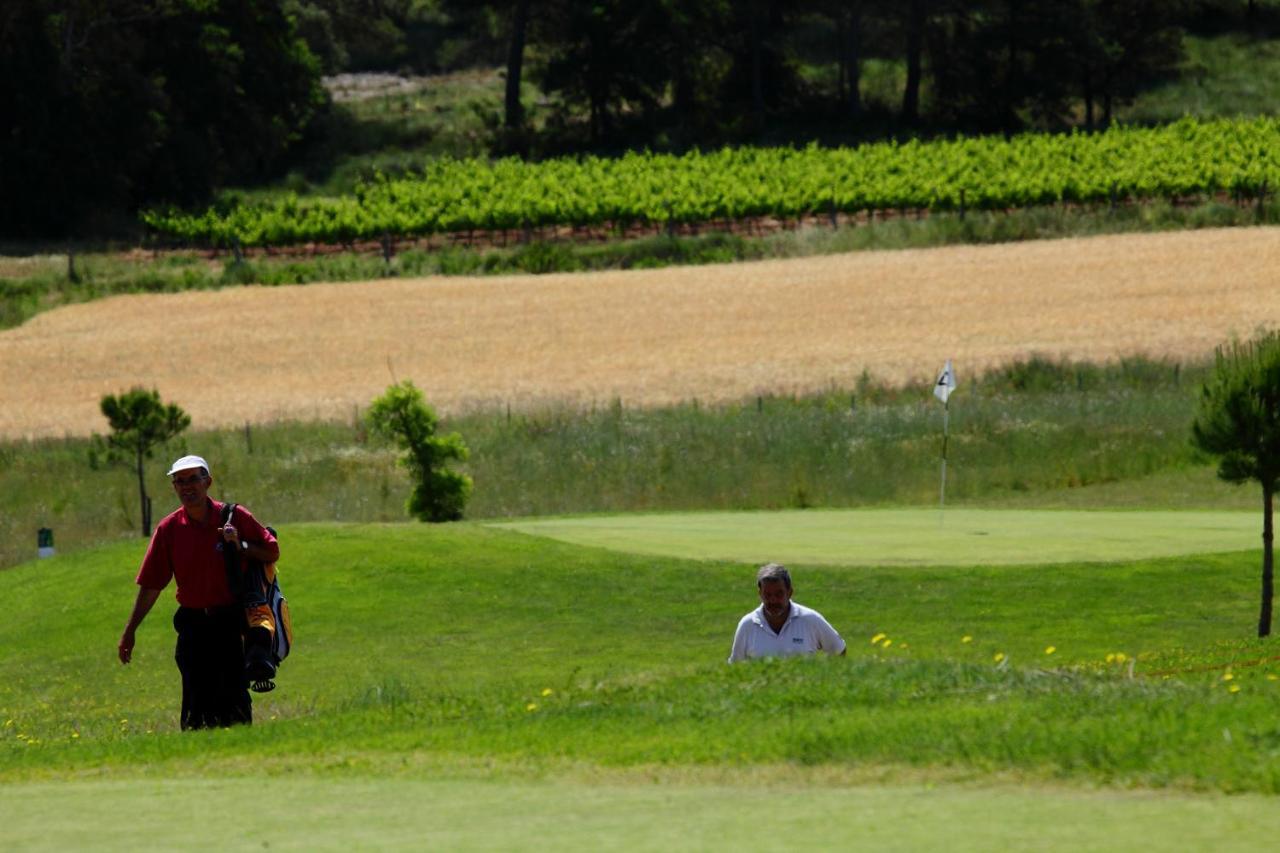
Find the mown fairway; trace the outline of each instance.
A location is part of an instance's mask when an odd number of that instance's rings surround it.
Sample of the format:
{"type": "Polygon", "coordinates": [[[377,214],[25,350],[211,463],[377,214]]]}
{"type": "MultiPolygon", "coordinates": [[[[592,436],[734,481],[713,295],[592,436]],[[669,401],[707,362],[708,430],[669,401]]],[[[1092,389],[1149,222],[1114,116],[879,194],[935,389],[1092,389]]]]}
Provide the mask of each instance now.
{"type": "Polygon", "coordinates": [[[1277,824],[1280,662],[1275,643],[1248,639],[1255,613],[1256,552],[1077,564],[1046,552],[1053,566],[881,566],[869,561],[793,565],[802,601],[823,611],[850,641],[849,657],[724,666],[733,624],[753,603],[752,564],[633,555],[467,525],[288,526],[283,576],[295,607],[299,646],[281,674],[279,691],[257,699],[254,728],[186,735],[175,731],[176,682],[167,596],[141,630],[135,664],[122,668],[111,656],[144,543],[128,542],[0,572],[0,592],[11,611],[0,627],[0,813],[0,845],[12,848],[137,847],[138,810],[158,837],[224,813],[238,816],[227,837],[232,847],[368,847],[692,849],[751,842],[766,849],[794,849],[797,838],[828,847],[868,842],[890,849],[998,847],[1260,849],[1277,824]]]}
{"type": "MultiPolygon", "coordinates": [[[[831,848],[909,851],[937,847],[979,853],[998,849],[1239,851],[1265,849],[1260,840],[1280,833],[1280,814],[1269,797],[1026,788],[1007,784],[976,784],[941,787],[919,783],[829,785],[776,769],[743,786],[719,779],[701,783],[654,773],[602,775],[592,780],[516,781],[289,777],[269,780],[271,809],[263,808],[262,782],[242,779],[37,783],[11,787],[6,793],[6,825],[0,837],[21,850],[137,850],[139,807],[155,810],[146,820],[147,832],[166,839],[198,832],[202,839],[181,846],[193,850],[347,850],[351,849],[478,850],[794,850],[800,842],[831,848]]],[[[510,777],[538,775],[537,769],[516,768],[510,777]]]]}
{"type": "Polygon", "coordinates": [[[1255,513],[1001,511],[952,508],[807,512],[768,512],[645,514],[511,522],[498,526],[570,542],[639,553],[746,562],[769,561],[840,564],[905,565],[969,564],[994,565],[1069,562],[1099,562],[1244,549],[1259,540],[1261,521],[1255,513]]]}
{"type": "Polygon", "coordinates": [[[1201,360],[1222,340],[1280,322],[1280,293],[1273,274],[1280,260],[1280,228],[1253,228],[842,255],[789,261],[594,274],[478,279],[422,279],[121,297],[55,310],[0,334],[0,438],[81,435],[104,429],[98,399],[141,383],[188,410],[199,429],[287,418],[349,418],[395,379],[413,379],[431,401],[450,413],[477,406],[527,407],[548,400],[604,404],[618,396],[630,406],[689,400],[726,401],[753,395],[852,386],[864,372],[885,381],[928,380],[947,356],[968,373],[1033,353],[1099,361],[1137,354],[1201,360]]]}

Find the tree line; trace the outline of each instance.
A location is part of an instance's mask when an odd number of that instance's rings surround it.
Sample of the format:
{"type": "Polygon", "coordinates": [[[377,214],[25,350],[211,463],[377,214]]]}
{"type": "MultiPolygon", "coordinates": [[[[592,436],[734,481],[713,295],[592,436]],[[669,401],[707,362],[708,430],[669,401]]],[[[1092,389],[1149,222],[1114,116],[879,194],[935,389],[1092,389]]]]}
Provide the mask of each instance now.
{"type": "Polygon", "coordinates": [[[1266,18],[1253,0],[471,0],[7,0],[0,13],[0,216],[0,237],[109,233],[144,205],[204,203],[220,187],[253,183],[277,175],[329,106],[320,75],[348,70],[438,71],[477,66],[505,67],[507,89],[496,149],[530,154],[540,134],[571,148],[687,147],[794,138],[780,128],[835,128],[843,140],[933,132],[991,132],[1109,124],[1117,106],[1179,67],[1184,29],[1266,18]],[[550,118],[534,130],[519,94],[528,81],[548,96],[550,118]],[[896,87],[889,99],[868,97],[867,73],[892,68],[896,87]]]}
{"type": "Polygon", "coordinates": [[[297,4],[307,39],[332,65],[423,72],[472,63],[505,65],[507,81],[504,122],[509,131],[520,127],[524,118],[517,94],[521,81],[530,78],[557,101],[562,118],[580,120],[591,143],[599,144],[636,125],[681,128],[690,142],[727,130],[760,131],[779,116],[805,114],[854,125],[888,112],[896,130],[919,128],[986,132],[1082,124],[1090,128],[1110,122],[1116,109],[1149,84],[1177,73],[1184,30],[1258,29],[1273,23],[1274,9],[1255,0],[590,0],[318,0],[297,4]],[[865,69],[888,64],[897,69],[898,89],[891,100],[866,99],[865,69]]]}

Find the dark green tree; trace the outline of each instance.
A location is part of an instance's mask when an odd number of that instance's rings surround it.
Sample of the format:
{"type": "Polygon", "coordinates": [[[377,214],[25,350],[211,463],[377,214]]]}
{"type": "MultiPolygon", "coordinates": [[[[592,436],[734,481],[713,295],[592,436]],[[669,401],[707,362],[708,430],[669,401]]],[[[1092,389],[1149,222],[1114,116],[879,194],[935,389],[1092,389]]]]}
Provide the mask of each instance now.
{"type": "Polygon", "coordinates": [[[1199,409],[1192,427],[1192,441],[1198,448],[1219,458],[1218,477],[1234,484],[1254,479],[1261,485],[1263,501],[1263,551],[1261,597],[1258,637],[1267,637],[1271,632],[1273,589],[1273,499],[1280,474],[1280,332],[1261,333],[1248,342],[1235,342],[1217,349],[1214,374],[1203,386],[1199,409]]]}
{"type": "Polygon", "coordinates": [[[599,144],[611,137],[622,114],[652,115],[665,93],[669,78],[668,71],[652,59],[652,52],[664,18],[660,4],[652,0],[600,0],[590,3],[559,0],[545,4],[545,13],[530,22],[544,58],[537,72],[543,90],[557,94],[563,104],[562,119],[572,110],[586,110],[590,143],[599,144]]]}
{"type": "Polygon", "coordinates": [[[213,190],[230,182],[259,178],[276,168],[324,98],[316,59],[294,32],[292,19],[277,4],[261,0],[10,0],[0,6],[0,197],[12,203],[0,204],[0,231],[10,236],[50,236],[101,232],[113,222],[131,223],[131,211],[151,203],[204,201],[213,190]]]}
{"type": "Polygon", "coordinates": [[[1156,80],[1173,76],[1183,58],[1183,33],[1177,22],[1188,6],[1183,0],[1074,0],[1074,16],[1077,34],[1069,59],[1080,75],[1080,94],[1084,102],[1086,127],[1111,124],[1114,107],[1132,101],[1144,86],[1156,80]]]}
{"type": "Polygon", "coordinates": [[[467,476],[445,468],[450,460],[465,461],[469,453],[459,434],[437,435],[438,420],[434,412],[425,402],[422,392],[407,380],[388,387],[386,392],[372,403],[367,419],[373,432],[393,439],[406,453],[401,462],[417,481],[406,507],[411,515],[428,522],[442,522],[460,519],[472,488],[472,480],[467,476]]]}
{"type": "Polygon", "coordinates": [[[152,457],[154,448],[173,439],[190,425],[191,419],[181,408],[173,404],[166,405],[161,401],[158,391],[136,387],[119,395],[105,395],[100,402],[100,409],[109,422],[112,432],[107,437],[96,436],[91,453],[91,463],[95,465],[99,455],[105,455],[107,460],[133,466],[138,480],[141,509],[141,531],[143,538],[151,534],[151,500],[146,491],[144,460],[152,457]]]}

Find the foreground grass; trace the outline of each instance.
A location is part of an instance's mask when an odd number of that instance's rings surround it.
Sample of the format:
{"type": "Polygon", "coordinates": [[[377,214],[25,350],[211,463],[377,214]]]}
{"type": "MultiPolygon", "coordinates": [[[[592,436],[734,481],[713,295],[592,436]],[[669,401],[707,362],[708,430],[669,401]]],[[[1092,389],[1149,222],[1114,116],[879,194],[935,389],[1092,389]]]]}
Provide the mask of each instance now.
{"type": "Polygon", "coordinates": [[[299,645],[281,675],[279,691],[257,699],[255,728],[186,737],[176,732],[176,684],[165,604],[143,625],[134,664],[126,668],[111,660],[142,546],[126,543],[0,573],[0,593],[13,605],[0,637],[0,776],[6,780],[177,771],[195,761],[234,764],[250,754],[308,773],[342,765],[382,774],[419,755],[464,767],[475,761],[568,762],[598,767],[903,766],[1015,773],[1030,779],[1273,793],[1280,791],[1280,766],[1275,761],[1280,664],[1274,643],[1247,640],[1255,609],[1255,553],[1118,563],[988,568],[795,567],[800,600],[823,611],[850,641],[850,657],[724,666],[733,624],[752,604],[751,565],[703,563],[611,553],[465,525],[440,528],[417,526],[292,527],[283,529],[285,587],[294,603],[299,645]]]}
{"type": "Polygon", "coordinates": [[[808,780],[784,771],[701,784],[652,772],[638,778],[546,779],[545,774],[525,767],[502,780],[298,777],[272,787],[272,809],[261,808],[261,793],[243,779],[92,781],[11,785],[5,795],[11,812],[0,831],[0,841],[16,850],[137,850],[137,808],[149,807],[147,829],[157,837],[190,839],[183,849],[254,849],[347,850],[352,848],[480,850],[519,849],[671,851],[723,849],[792,850],[801,844],[830,849],[920,850],[945,844],[947,850],[1035,849],[1044,851],[1094,849],[1261,850],[1280,828],[1280,816],[1272,798],[1048,790],[1007,785],[937,786],[930,784],[833,785],[826,779],[808,780]],[[768,814],[768,832],[761,832],[761,814],[768,814]]]}

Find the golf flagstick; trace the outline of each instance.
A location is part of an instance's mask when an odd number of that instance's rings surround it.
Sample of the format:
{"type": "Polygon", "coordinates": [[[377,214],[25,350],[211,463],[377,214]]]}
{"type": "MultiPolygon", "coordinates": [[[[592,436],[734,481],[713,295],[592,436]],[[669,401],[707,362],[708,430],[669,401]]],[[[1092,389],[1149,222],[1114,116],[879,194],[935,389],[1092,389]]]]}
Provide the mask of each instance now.
{"type": "Polygon", "coordinates": [[[940,497],[940,512],[944,509],[948,444],[949,436],[949,396],[956,386],[955,376],[951,360],[948,358],[934,386],[934,395],[944,403],[944,412],[943,425],[944,431],[942,449],[940,497]]]}

